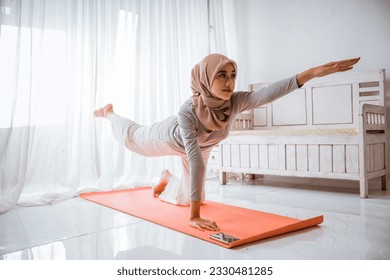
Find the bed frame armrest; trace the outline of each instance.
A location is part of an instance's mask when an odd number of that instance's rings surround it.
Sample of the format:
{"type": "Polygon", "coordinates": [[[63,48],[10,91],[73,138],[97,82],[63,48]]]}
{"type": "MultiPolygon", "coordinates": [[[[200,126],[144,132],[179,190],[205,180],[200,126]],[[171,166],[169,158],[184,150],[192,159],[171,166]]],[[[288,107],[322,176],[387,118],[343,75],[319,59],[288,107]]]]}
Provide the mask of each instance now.
{"type": "Polygon", "coordinates": [[[361,127],[362,131],[366,134],[373,134],[386,133],[386,108],[383,106],[368,104],[364,104],[362,108],[362,118],[361,127]]]}

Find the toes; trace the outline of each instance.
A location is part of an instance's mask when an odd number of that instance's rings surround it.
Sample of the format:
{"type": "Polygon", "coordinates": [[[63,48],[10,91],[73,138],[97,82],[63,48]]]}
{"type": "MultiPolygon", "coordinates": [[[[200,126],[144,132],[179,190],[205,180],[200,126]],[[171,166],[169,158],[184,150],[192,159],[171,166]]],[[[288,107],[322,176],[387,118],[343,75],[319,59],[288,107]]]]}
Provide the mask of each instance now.
{"type": "Polygon", "coordinates": [[[110,114],[113,113],[113,108],[112,104],[107,104],[107,105],[99,109],[94,111],[93,114],[96,117],[106,117],[110,114]]]}

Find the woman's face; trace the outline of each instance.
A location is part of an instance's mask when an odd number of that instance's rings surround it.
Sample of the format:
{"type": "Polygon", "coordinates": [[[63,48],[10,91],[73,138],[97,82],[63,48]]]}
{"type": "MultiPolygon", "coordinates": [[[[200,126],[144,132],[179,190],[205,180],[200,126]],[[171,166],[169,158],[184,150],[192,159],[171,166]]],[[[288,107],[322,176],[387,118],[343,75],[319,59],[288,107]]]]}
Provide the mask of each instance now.
{"type": "Polygon", "coordinates": [[[215,78],[212,84],[211,89],[212,93],[214,96],[223,100],[229,100],[231,97],[234,91],[236,78],[236,73],[233,64],[229,63],[220,69],[215,78]]]}

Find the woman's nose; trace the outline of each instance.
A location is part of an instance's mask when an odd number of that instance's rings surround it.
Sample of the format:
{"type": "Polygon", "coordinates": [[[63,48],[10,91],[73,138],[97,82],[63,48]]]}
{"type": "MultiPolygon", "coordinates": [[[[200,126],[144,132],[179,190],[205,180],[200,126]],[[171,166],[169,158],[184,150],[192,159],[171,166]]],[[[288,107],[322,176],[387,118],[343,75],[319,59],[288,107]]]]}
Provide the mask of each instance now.
{"type": "Polygon", "coordinates": [[[228,77],[226,80],[226,84],[224,85],[229,86],[233,85],[232,81],[233,82],[232,78],[228,77]]]}

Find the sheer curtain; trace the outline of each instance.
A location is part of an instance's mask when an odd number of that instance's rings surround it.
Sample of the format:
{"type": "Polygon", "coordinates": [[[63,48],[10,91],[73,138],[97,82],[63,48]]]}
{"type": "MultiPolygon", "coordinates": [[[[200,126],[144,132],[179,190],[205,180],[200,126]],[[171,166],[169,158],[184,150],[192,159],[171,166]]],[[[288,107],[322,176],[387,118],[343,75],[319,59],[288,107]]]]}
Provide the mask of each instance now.
{"type": "Polygon", "coordinates": [[[190,97],[190,71],[193,65],[211,51],[224,51],[223,47],[210,47],[209,16],[218,17],[218,11],[209,14],[210,3],[205,0],[98,0],[94,1],[68,0],[1,0],[0,62],[0,214],[16,205],[38,205],[50,203],[74,196],[83,191],[114,189],[154,183],[164,168],[180,173],[179,161],[174,157],[147,158],[128,152],[113,140],[109,121],[93,118],[93,110],[109,102],[113,103],[115,111],[142,124],[149,124],[177,113],[183,101],[190,97]]]}

